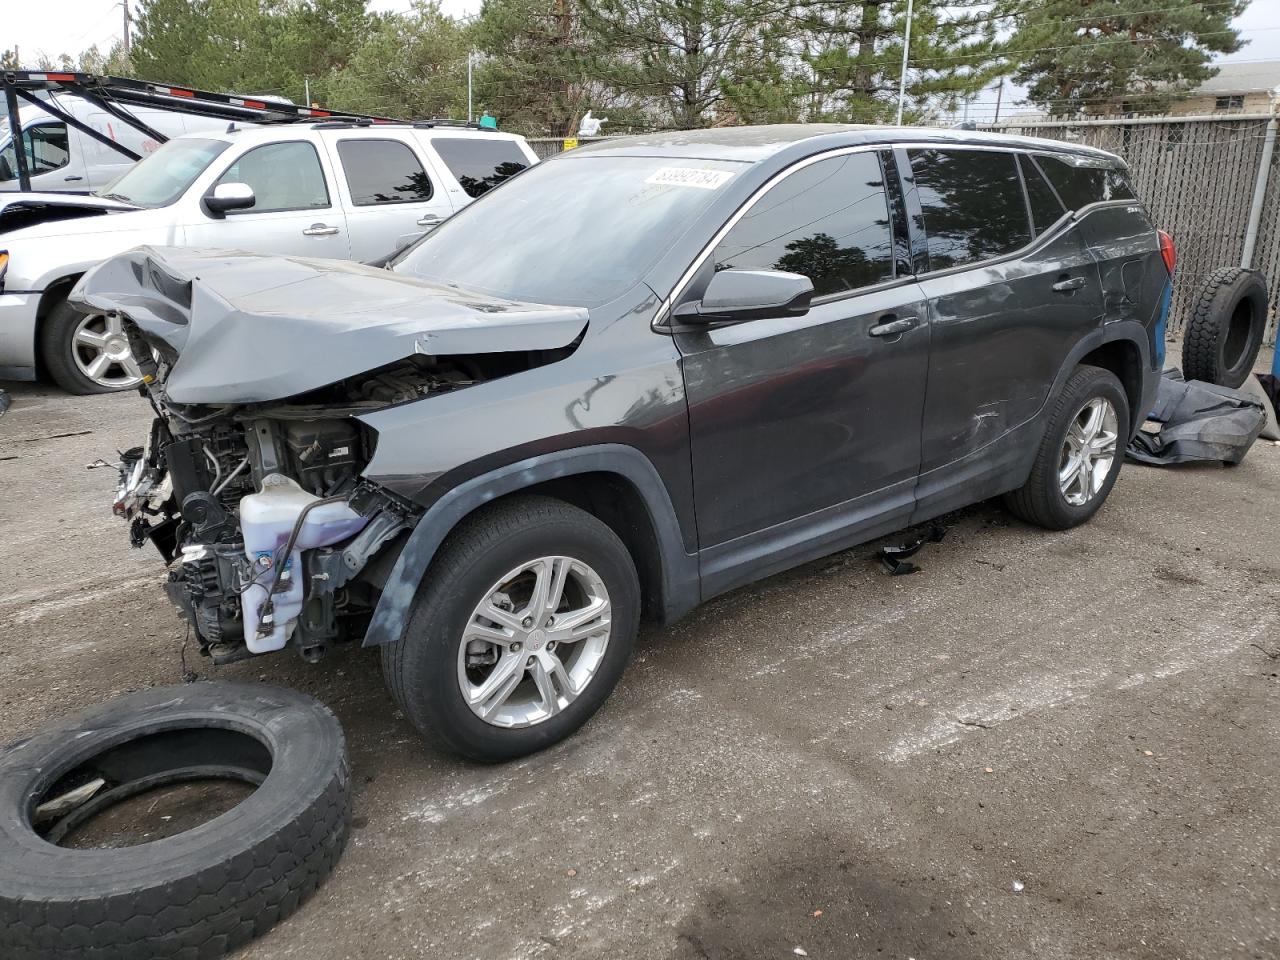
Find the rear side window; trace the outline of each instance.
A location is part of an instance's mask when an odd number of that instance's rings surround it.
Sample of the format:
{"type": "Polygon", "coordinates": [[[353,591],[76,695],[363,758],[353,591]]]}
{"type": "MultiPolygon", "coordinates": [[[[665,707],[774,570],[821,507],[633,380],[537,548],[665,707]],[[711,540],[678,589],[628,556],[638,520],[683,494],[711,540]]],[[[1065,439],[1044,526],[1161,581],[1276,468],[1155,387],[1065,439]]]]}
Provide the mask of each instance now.
{"type": "Polygon", "coordinates": [[[836,294],[893,279],[893,240],[880,155],[872,151],[827,158],[801,169],[771,188],[724,237],[714,252],[715,269],[776,269],[805,275],[813,282],[816,296],[836,294]]]}
{"type": "Polygon", "coordinates": [[[458,138],[433,138],[431,144],[469,197],[476,198],[529,166],[528,158],[521,152],[515,142],[507,140],[456,137],[458,138]]]}
{"type": "Polygon", "coordinates": [[[336,145],[353,204],[357,206],[423,201],[431,199],[433,188],[429,178],[417,156],[407,144],[393,140],[342,140],[336,145]]]}
{"type": "Polygon", "coordinates": [[[241,182],[251,186],[255,196],[254,206],[236,214],[246,214],[327,208],[331,205],[324,174],[314,147],[309,142],[293,141],[265,145],[253,148],[237,159],[219,179],[218,184],[241,182]]]}
{"type": "Polygon", "coordinates": [[[1042,154],[1037,156],[1036,160],[1068,208],[1074,211],[1095,202],[1111,200],[1134,200],[1135,196],[1125,170],[1108,166],[1082,166],[1074,164],[1066,158],[1042,154]]]}
{"type": "Polygon", "coordinates": [[[924,220],[930,269],[937,270],[991,259],[1017,250],[1031,242],[1031,231],[1014,153],[992,151],[928,149],[909,151],[910,163],[924,220]]]}
{"type": "Polygon", "coordinates": [[[1023,156],[1019,158],[1036,235],[1041,234],[1063,216],[1065,212],[1063,205],[1030,158],[1023,156]]]}

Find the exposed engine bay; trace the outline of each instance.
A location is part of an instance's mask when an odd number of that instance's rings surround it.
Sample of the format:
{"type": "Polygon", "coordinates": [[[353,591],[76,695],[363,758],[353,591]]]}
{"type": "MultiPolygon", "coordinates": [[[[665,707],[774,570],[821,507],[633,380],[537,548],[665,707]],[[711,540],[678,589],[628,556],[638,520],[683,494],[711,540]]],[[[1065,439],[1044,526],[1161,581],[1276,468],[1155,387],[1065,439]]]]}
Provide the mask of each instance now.
{"type": "Polygon", "coordinates": [[[366,477],[379,439],[365,417],[563,360],[582,342],[588,318],[585,309],[496,299],[357,264],[180,248],[139,247],[87,271],[67,300],[81,311],[119,315],[156,416],[146,445],[123,453],[114,512],[129,522],[132,544],[154,543],[168,565],[167,592],[187,616],[203,650],[220,663],[294,646],[306,660],[318,660],[337,641],[362,638],[396,558],[424,507],[366,477]]]}
{"type": "MultiPolygon", "coordinates": [[[[174,404],[164,395],[165,359],[151,362],[153,381],[144,388],[157,414],[146,446],[128,450],[119,465],[120,483],[112,511],[129,522],[132,545],[154,544],[168,564],[166,589],[172,601],[186,614],[203,650],[220,663],[293,645],[306,660],[317,661],[336,642],[360,637],[396,552],[393,545],[414,525],[421,508],[360,477],[377,439],[355,414],[462,388],[501,372],[516,359],[503,356],[497,364],[417,355],[384,368],[280,403],[215,407],[174,404]]],[[[129,323],[134,355],[146,355],[149,346],[129,323]]]]}

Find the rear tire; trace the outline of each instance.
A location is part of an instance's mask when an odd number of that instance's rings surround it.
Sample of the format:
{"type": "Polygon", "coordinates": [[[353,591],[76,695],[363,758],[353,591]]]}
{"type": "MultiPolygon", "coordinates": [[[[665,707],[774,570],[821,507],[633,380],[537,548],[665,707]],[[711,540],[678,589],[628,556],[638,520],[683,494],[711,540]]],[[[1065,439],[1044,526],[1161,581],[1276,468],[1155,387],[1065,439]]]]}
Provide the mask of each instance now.
{"type": "MultiPolygon", "coordinates": [[[[591,717],[614,688],[630,656],[639,622],[640,588],[633,560],[620,538],[597,517],[561,501],[539,496],[522,496],[507,500],[463,521],[440,549],[418,593],[403,637],[381,649],[385,683],[405,715],[428,740],[478,762],[500,762],[541,750],[569,736],[591,717]],[[585,609],[597,601],[608,617],[602,640],[560,637],[558,654],[553,630],[540,628],[562,609],[585,609]],[[535,609],[535,596],[524,597],[518,590],[537,575],[526,570],[557,569],[554,562],[534,568],[546,558],[567,561],[562,604],[535,609]],[[502,702],[477,703],[478,688],[509,664],[509,676],[519,685],[508,690],[502,702]],[[539,683],[569,675],[581,687],[567,692],[559,679],[554,691],[564,696],[548,696],[539,683]],[[511,641],[490,644],[476,639],[476,615],[482,616],[481,635],[511,634],[511,641]],[[574,599],[569,596],[577,577],[594,586],[574,599]],[[504,621],[481,614],[495,596],[504,621]],[[497,658],[494,664],[468,668],[469,656],[497,658]],[[555,704],[544,717],[537,704],[555,704]],[[557,674],[552,663],[568,668],[557,674]],[[519,583],[508,578],[520,570],[519,583]]],[[[586,629],[601,629],[599,619],[587,623],[586,629]]]]}
{"type": "MultiPolygon", "coordinates": [[[[1006,495],[1005,502],[1009,510],[1023,520],[1052,530],[1062,530],[1084,523],[1094,515],[1108,496],[1120,470],[1130,431],[1130,414],[1127,396],[1118,378],[1108,370],[1082,365],[1070,377],[1054,405],[1030,475],[1023,487],[1006,495]],[[1071,467],[1082,463],[1077,440],[1087,421],[1087,411],[1098,411],[1105,421],[1107,406],[1114,416],[1110,459],[1104,464],[1100,455],[1091,458],[1095,466],[1088,478],[1071,467]]],[[[1095,439],[1101,445],[1105,437],[1099,433],[1095,439]]]]}
{"type": "Polygon", "coordinates": [[[1198,295],[1185,331],[1182,359],[1184,377],[1189,380],[1198,380],[1236,389],[1242,386],[1251,373],[1262,343],[1267,319],[1268,291],[1264,277],[1256,271],[1234,267],[1218,269],[1211,273],[1198,295]]]}

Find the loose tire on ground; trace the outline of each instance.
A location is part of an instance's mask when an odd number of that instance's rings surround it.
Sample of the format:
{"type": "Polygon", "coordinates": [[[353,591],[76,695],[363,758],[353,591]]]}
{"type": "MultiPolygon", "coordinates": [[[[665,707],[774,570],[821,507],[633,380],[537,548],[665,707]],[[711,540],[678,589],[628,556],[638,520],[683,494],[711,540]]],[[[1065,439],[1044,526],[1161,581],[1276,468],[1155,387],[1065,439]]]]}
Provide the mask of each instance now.
{"type": "Polygon", "coordinates": [[[1262,343],[1267,318],[1268,292],[1264,276],[1256,271],[1233,267],[1214,270],[1200,290],[1185,329],[1182,360],[1184,377],[1189,380],[1198,380],[1238,389],[1250,375],[1262,343]]]}
{"type": "Polygon", "coordinates": [[[594,516],[562,501],[540,496],[517,496],[503,501],[463,521],[442,546],[420,588],[403,638],[382,648],[384,680],[403,713],[430,742],[480,762],[500,762],[541,750],[569,736],[591,717],[616,685],[630,656],[639,622],[640,590],[635,565],[625,545],[609,527],[594,516]],[[561,712],[524,728],[499,728],[480,719],[465,702],[458,680],[458,655],[465,628],[486,591],[508,571],[528,561],[553,554],[582,560],[603,579],[612,608],[609,640],[598,670],[582,692],[561,712]]]}
{"type": "Polygon", "coordinates": [[[1081,366],[1071,375],[1053,406],[1030,476],[1023,487],[1006,495],[1005,502],[1008,509],[1021,519],[1049,529],[1062,530],[1084,523],[1094,515],[1110,493],[1120,469],[1129,435],[1130,414],[1127,396],[1119,380],[1110,371],[1092,366],[1081,366]],[[1069,428],[1086,405],[1095,398],[1104,398],[1114,407],[1119,432],[1114,457],[1104,481],[1088,501],[1080,505],[1069,503],[1061,488],[1060,471],[1069,428]]]}
{"type": "Polygon", "coordinates": [[[5,958],[128,960],[217,957],[259,935],[305,900],[332,869],[346,841],[350,807],[350,785],[344,737],[336,718],[319,702],[296,692],[254,684],[221,682],[153,689],[89,709],[0,753],[0,927],[5,958]],[[86,774],[108,781],[98,795],[68,817],[73,819],[102,800],[115,784],[213,776],[262,782],[260,786],[234,808],[188,831],[134,846],[110,849],[67,849],[45,840],[33,827],[33,813],[42,797],[57,797],[85,780],[86,774]]]}

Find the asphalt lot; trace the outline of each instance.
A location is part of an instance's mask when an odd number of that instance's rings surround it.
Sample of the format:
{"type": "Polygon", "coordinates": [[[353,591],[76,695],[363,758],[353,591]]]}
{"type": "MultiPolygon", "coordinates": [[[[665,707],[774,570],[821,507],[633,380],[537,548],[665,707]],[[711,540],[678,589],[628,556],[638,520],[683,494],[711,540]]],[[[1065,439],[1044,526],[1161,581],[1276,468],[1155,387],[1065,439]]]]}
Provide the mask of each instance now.
{"type": "MultiPolygon", "coordinates": [[[[800,948],[813,958],[1280,958],[1280,757],[1280,447],[1260,441],[1240,468],[1125,469],[1109,503],[1089,527],[1057,535],[1024,526],[990,503],[962,512],[942,544],[925,548],[916,576],[886,577],[862,547],[720,598],[670,629],[648,629],[614,697],[580,734],[546,753],[507,766],[477,767],[424,749],[382,690],[376,655],[353,648],[311,667],[286,654],[216,669],[187,651],[202,678],[258,679],[308,690],[329,704],[346,724],[358,790],[354,836],[335,873],[302,911],[241,953],[244,958],[787,958],[800,948]]],[[[180,678],[181,624],[160,593],[158,557],[128,548],[125,526],[109,514],[115,473],[83,466],[142,440],[149,411],[135,395],[81,399],[20,385],[0,429],[0,740],[12,739],[81,705],[180,678]]]]}

